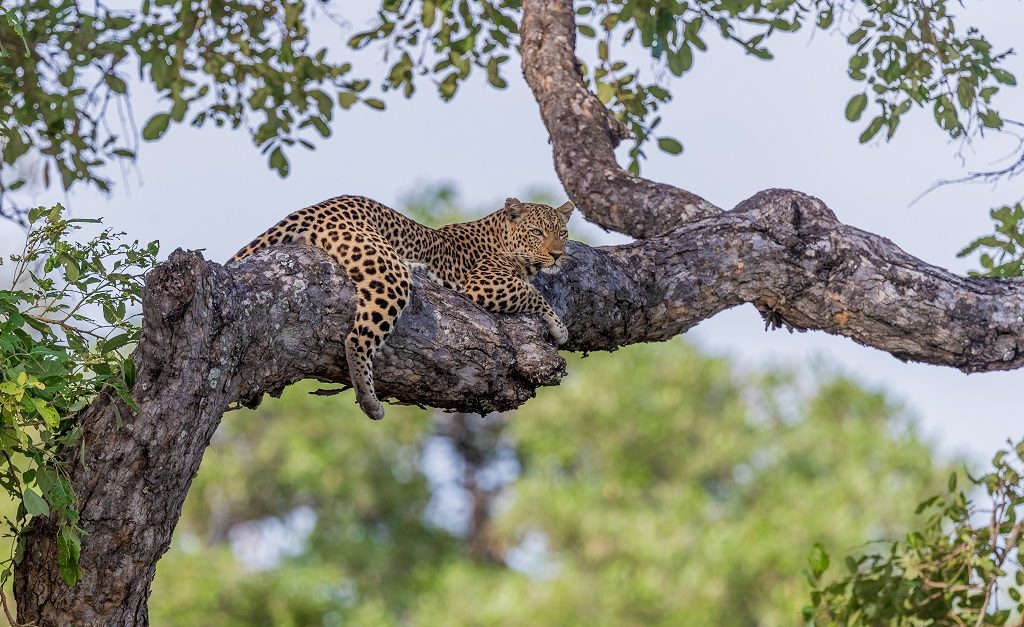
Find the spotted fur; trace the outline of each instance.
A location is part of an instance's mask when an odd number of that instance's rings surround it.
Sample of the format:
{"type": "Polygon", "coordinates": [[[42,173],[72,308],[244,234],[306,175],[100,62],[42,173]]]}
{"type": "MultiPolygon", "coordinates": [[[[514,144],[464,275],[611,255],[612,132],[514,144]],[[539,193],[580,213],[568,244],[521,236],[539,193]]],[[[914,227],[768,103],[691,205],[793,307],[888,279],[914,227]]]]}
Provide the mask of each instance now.
{"type": "Polygon", "coordinates": [[[358,299],[354,324],[344,343],[351,380],[359,406],[372,419],[381,419],[385,413],[375,393],[372,376],[372,357],[393,331],[410,295],[410,268],[421,265],[435,282],[463,293],[488,311],[509,313],[524,312],[540,314],[557,344],[565,343],[569,334],[555,312],[529,281],[538,272],[557,272],[562,263],[567,235],[566,224],[574,206],[569,201],[557,208],[508,198],[501,209],[477,221],[453,224],[437,229],[426,227],[371,199],[355,196],[340,196],[294,212],[239,251],[228,263],[235,263],[253,253],[278,244],[303,243],[320,247],[343,267],[356,288],[358,299]]]}

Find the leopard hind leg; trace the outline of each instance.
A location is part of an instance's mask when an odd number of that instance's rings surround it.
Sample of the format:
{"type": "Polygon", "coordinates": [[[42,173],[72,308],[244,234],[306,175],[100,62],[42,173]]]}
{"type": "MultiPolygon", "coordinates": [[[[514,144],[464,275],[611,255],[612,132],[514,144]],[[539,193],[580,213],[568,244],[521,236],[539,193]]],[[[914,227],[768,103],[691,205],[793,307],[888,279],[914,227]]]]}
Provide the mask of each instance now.
{"type": "Polygon", "coordinates": [[[392,246],[377,232],[369,230],[345,230],[339,232],[339,239],[325,248],[346,271],[356,290],[357,298],[353,327],[346,337],[344,344],[351,382],[356,394],[356,401],[367,416],[376,421],[384,417],[384,410],[377,396],[373,380],[373,356],[393,332],[398,319],[407,304],[411,287],[411,278],[407,268],[392,246]]]}

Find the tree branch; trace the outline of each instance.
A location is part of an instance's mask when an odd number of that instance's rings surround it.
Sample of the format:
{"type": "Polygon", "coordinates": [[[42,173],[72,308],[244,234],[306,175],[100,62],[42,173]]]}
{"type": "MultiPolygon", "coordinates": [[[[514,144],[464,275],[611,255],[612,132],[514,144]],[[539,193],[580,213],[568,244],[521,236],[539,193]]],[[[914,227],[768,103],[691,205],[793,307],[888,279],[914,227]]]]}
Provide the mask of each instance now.
{"type": "MultiPolygon", "coordinates": [[[[688,191],[628,175],[616,163],[612,149],[617,141],[615,122],[597,98],[586,89],[575,58],[575,21],[572,0],[524,0],[521,30],[523,73],[537,100],[553,146],[556,169],[566,189],[587,218],[603,226],[642,238],[677,228],[669,236],[646,241],[635,263],[658,247],[689,247],[725,224],[732,226],[712,241],[703,240],[719,261],[737,263],[734,274],[718,264],[688,276],[690,287],[680,282],[679,268],[650,265],[651,274],[659,276],[664,290],[714,289],[721,309],[743,301],[757,304],[769,326],[826,330],[887,351],[899,358],[956,367],[969,372],[1019,367],[1023,307],[1019,281],[1003,282],[964,279],[909,256],[886,239],[840,224],[824,204],[795,192],[772,190],[756,195],[726,214],[688,191]],[[781,255],[777,258],[748,258],[759,250],[771,250],[781,255]],[[750,216],[765,230],[751,229],[750,216]]],[[[685,303],[678,303],[674,321],[659,327],[681,333],[693,325],[685,303]]]]}
{"type": "Polygon", "coordinates": [[[520,30],[522,40],[521,51],[524,75],[533,92],[553,145],[555,168],[567,192],[588,219],[603,227],[639,238],[661,234],[680,224],[720,212],[716,206],[693,193],[633,176],[618,166],[613,149],[625,135],[624,127],[585,86],[575,55],[575,22],[571,0],[528,0],[523,3],[524,13],[520,30]]]}
{"type": "MultiPolygon", "coordinates": [[[[52,528],[43,520],[31,529],[25,559],[15,576],[20,620],[49,624],[146,624],[145,600],[157,561],[167,547],[191,480],[222,414],[234,402],[254,407],[265,394],[277,395],[289,384],[305,378],[347,383],[341,339],[350,327],[354,304],[351,284],[331,260],[315,248],[292,247],[260,253],[234,269],[203,261],[199,254],[178,251],[149,274],[145,291],[143,337],[134,357],[139,375],[133,392],[141,410],[134,416],[120,400],[101,398],[84,412],[85,464],[74,464],[73,481],[82,502],[83,580],[70,591],[57,574],[52,528]]],[[[593,248],[573,243],[560,275],[542,275],[538,287],[570,328],[569,350],[591,351],[672,338],[725,308],[751,301],[776,325],[841,334],[907,359],[977,371],[1010,369],[1024,366],[1024,282],[961,278],[911,257],[883,238],[840,224],[822,202],[794,191],[770,190],[745,201],[737,209],[680,226],[668,234],[618,247],[593,248]]],[[[558,384],[565,366],[539,321],[526,316],[491,315],[464,297],[417,277],[410,304],[375,364],[380,393],[404,402],[478,413],[514,408],[533,396],[537,386],[558,384]]]]}

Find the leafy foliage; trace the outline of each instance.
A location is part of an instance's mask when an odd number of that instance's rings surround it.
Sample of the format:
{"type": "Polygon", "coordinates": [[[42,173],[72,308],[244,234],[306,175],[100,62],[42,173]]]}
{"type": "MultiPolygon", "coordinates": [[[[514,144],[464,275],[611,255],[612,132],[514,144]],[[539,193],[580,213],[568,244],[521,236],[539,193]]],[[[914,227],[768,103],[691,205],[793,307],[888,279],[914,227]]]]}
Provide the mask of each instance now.
{"type": "Polygon", "coordinates": [[[76,496],[67,475],[74,448],[85,446],[74,415],[100,393],[118,394],[130,407],[134,405],[129,393],[135,378],[135,365],[121,353],[138,341],[139,331],[132,308],[140,301],[143,271],[154,263],[158,244],[123,243],[120,234],[107,229],[85,242],[75,242],[72,235],[86,224],[97,220],[69,219],[60,205],[49,209],[37,208],[28,213],[31,228],[22,253],[9,256],[13,272],[12,289],[0,291],[0,487],[19,505],[14,518],[5,517],[6,532],[14,539],[12,555],[2,561],[1,581],[6,581],[21,558],[23,530],[32,516],[53,516],[56,523],[58,556],[62,575],[69,586],[77,582],[80,544],[76,496]]]}
{"type": "MultiPolygon", "coordinates": [[[[1000,64],[1009,52],[994,52],[991,43],[974,28],[959,36],[945,0],[926,3],[822,0],[807,5],[791,0],[767,3],[755,0],[682,2],[675,0],[587,0],[576,3],[578,34],[596,41],[596,64],[585,71],[595,92],[628,128],[633,136],[629,168],[637,174],[647,140],[656,138],[661,150],[678,155],[683,145],[674,138],[654,135],[662,120],[657,110],[672,98],[666,75],[681,76],[692,69],[696,54],[708,51],[707,30],[714,30],[722,38],[741,47],[750,55],[767,61],[773,58],[765,42],[775,33],[799,31],[806,23],[823,30],[844,29],[852,20],[856,25],[846,36],[854,51],[849,64],[850,77],[865,84],[865,92],[852,97],[845,112],[850,121],[859,120],[871,102],[878,110],[859,138],[865,143],[885,127],[887,139],[894,135],[902,117],[915,106],[931,106],[938,125],[956,139],[980,130],[1001,128],[1004,122],[991,103],[1001,85],[1015,85],[1015,77],[1000,64]],[[623,50],[636,43],[648,50],[655,64],[653,79],[623,60],[623,50]]],[[[485,1],[384,0],[374,27],[351,38],[350,44],[361,48],[373,41],[384,41],[397,59],[391,63],[385,87],[413,94],[416,74],[435,76],[441,97],[451,99],[476,66],[486,72],[489,84],[500,89],[507,84],[502,75],[508,49],[518,42],[519,0],[485,1]]]]}
{"type": "Polygon", "coordinates": [[[958,253],[958,257],[965,257],[978,252],[982,270],[970,273],[971,275],[1003,278],[1021,275],[1024,268],[1024,207],[1020,202],[1012,206],[1005,206],[991,210],[990,215],[995,225],[995,233],[977,238],[958,253]]]}
{"type": "MultiPolygon", "coordinates": [[[[284,150],[296,144],[312,149],[311,138],[330,136],[330,122],[337,108],[347,109],[359,102],[381,109],[381,101],[363,96],[369,82],[350,78],[351,64],[329,60],[327,47],[314,47],[308,26],[315,13],[328,13],[319,2],[311,6],[302,0],[199,2],[176,0],[144,0],[138,9],[113,9],[102,3],[85,5],[68,0],[16,0],[4,3],[6,20],[0,20],[0,44],[4,51],[0,73],[15,86],[0,102],[0,119],[9,120],[0,137],[4,164],[11,164],[28,153],[44,157],[43,179],[46,185],[57,176],[66,190],[80,181],[108,191],[111,181],[103,174],[106,163],[134,161],[138,147],[127,72],[134,71],[166,101],[165,108],[140,125],[143,140],[159,140],[173,123],[208,124],[246,129],[273,169],[285,177],[289,166],[284,150]],[[114,115],[120,124],[109,124],[114,115]]],[[[12,190],[25,183],[19,179],[9,186],[12,190]]]]}
{"type": "MultiPolygon", "coordinates": [[[[244,127],[281,177],[288,174],[287,149],[297,144],[311,149],[316,137],[330,137],[333,112],[360,103],[383,110],[385,102],[366,95],[371,81],[352,77],[352,64],[331,58],[326,47],[315,47],[310,26],[316,17],[338,20],[329,3],[298,0],[199,2],[144,0],[139,9],[110,9],[101,3],[92,8],[65,1],[16,0],[7,4],[0,25],[0,75],[15,86],[0,103],[4,118],[12,121],[3,131],[3,163],[10,164],[29,152],[44,155],[44,182],[57,175],[66,189],[81,181],[107,191],[111,183],[101,172],[109,161],[134,160],[137,150],[127,71],[137,65],[141,78],[166,99],[166,109],[151,116],[141,127],[142,139],[157,140],[175,123],[244,127]],[[112,131],[106,117],[116,110],[121,130],[112,131]]],[[[777,32],[796,32],[807,24],[820,29],[845,29],[853,52],[848,73],[866,89],[849,100],[846,117],[858,121],[872,103],[876,111],[860,138],[868,141],[884,128],[891,139],[903,115],[915,106],[931,106],[938,125],[955,139],[1004,126],[992,100],[1002,86],[1015,85],[1015,77],[1001,65],[1008,52],[998,51],[973,28],[960,35],[945,0],[924,2],[858,0],[777,1],[584,0],[576,3],[579,35],[596,41],[596,63],[585,71],[593,89],[633,134],[630,169],[638,173],[646,142],[653,138],[662,151],[677,154],[684,149],[679,139],[658,135],[659,108],[672,97],[666,78],[690,72],[697,54],[708,50],[707,31],[712,30],[759,60],[773,58],[766,41],[777,32]],[[621,54],[630,44],[644,47],[654,60],[653,77],[629,65],[621,54]]],[[[521,0],[381,0],[374,23],[346,40],[353,50],[380,44],[387,69],[379,81],[381,89],[412,96],[418,79],[432,79],[441,98],[450,100],[477,68],[496,89],[508,85],[503,75],[518,43],[521,0]]]]}
{"type": "Polygon", "coordinates": [[[992,471],[977,478],[967,476],[969,489],[960,488],[959,473],[950,475],[946,493],[933,496],[919,504],[916,512],[927,517],[922,529],[907,534],[903,540],[886,543],[889,550],[845,558],[846,572],[827,582],[824,577],[830,563],[824,548],[815,547],[809,560],[813,605],[805,609],[805,616],[813,625],[912,625],[935,624],[1005,625],[1012,614],[1024,616],[1024,573],[1019,560],[1019,551],[1024,543],[1024,521],[1019,519],[1024,498],[1024,485],[1021,480],[1024,467],[1024,441],[1009,449],[999,451],[992,460],[992,471]],[[972,494],[981,491],[988,497],[978,506],[972,494]]]}
{"type": "MultiPolygon", "coordinates": [[[[865,93],[855,95],[847,104],[846,115],[852,121],[860,120],[870,100],[875,104],[877,113],[866,126],[860,137],[862,143],[871,140],[884,128],[888,139],[894,135],[903,115],[915,107],[930,106],[937,125],[955,139],[968,137],[977,131],[1002,128],[1003,120],[993,105],[993,99],[1003,85],[1016,85],[1016,78],[1001,65],[1011,51],[993,51],[993,45],[973,27],[960,35],[946,0],[920,3],[863,1],[863,9],[868,13],[847,36],[847,41],[855,50],[849,61],[849,77],[864,83],[865,93]]],[[[830,27],[845,7],[819,1],[818,26],[830,27]]]]}

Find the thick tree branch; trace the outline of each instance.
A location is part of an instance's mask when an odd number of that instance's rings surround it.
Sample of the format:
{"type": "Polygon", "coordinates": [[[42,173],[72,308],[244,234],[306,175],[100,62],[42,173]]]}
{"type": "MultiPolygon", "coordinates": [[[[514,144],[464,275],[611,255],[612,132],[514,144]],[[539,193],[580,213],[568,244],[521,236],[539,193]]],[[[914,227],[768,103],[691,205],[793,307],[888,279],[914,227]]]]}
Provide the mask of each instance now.
{"type": "MultiPolygon", "coordinates": [[[[146,599],[157,561],[167,547],[191,480],[223,412],[235,401],[248,406],[302,378],[347,382],[340,340],[351,325],[352,291],[348,280],[324,254],[311,248],[272,249],[231,270],[179,250],[150,274],[145,292],[143,337],[135,356],[139,375],[133,392],[142,411],[135,416],[118,400],[100,399],[84,412],[85,464],[74,463],[73,481],[82,498],[83,580],[70,591],[57,575],[52,530],[44,521],[31,530],[25,560],[15,576],[20,619],[41,624],[145,625],[146,599]]],[[[751,198],[736,209],[684,225],[667,234],[620,247],[592,248],[574,243],[561,275],[542,276],[539,287],[570,328],[570,350],[589,351],[672,338],[725,308],[748,302],[756,304],[774,324],[845,335],[898,357],[974,371],[1013,369],[1024,365],[1024,282],[961,278],[917,260],[884,239],[841,224],[820,201],[796,192],[774,189],[751,198]]],[[[376,379],[382,393],[403,402],[476,412],[511,409],[528,400],[538,386],[558,384],[565,366],[539,321],[527,317],[490,315],[462,296],[417,278],[409,307],[377,360],[376,379]]]]}
{"type": "MultiPolygon", "coordinates": [[[[822,329],[886,351],[900,358],[952,366],[968,371],[1019,368],[1022,306],[1020,283],[962,279],[909,256],[887,240],[838,223],[824,204],[793,192],[773,190],[755,196],[726,214],[688,191],[631,176],[620,169],[611,151],[618,139],[616,123],[596,97],[586,89],[575,58],[575,19],[572,0],[524,0],[524,15],[521,27],[523,71],[538,103],[553,146],[556,169],[571,198],[591,221],[640,238],[678,228],[667,237],[648,240],[635,262],[651,259],[650,272],[660,278],[662,290],[712,289],[719,294],[718,308],[744,301],[755,303],[771,325],[822,329]],[[720,265],[689,275],[690,288],[677,280],[689,273],[653,261],[652,249],[685,247],[700,240],[722,257],[738,264],[731,276],[720,265]],[[793,248],[779,251],[781,257],[758,259],[759,267],[751,267],[750,252],[777,249],[768,242],[788,241],[793,248]],[[733,225],[711,241],[704,237],[723,224],[733,225]],[[807,260],[785,253],[802,250],[807,260]],[[792,228],[785,227],[787,211],[792,219],[792,228]],[[754,224],[765,224],[765,231],[752,228],[754,224]],[[734,251],[749,248],[743,256],[734,251]],[[760,216],[752,225],[749,216],[760,216]]],[[[680,332],[690,327],[683,302],[659,328],[680,332]]]]}
{"type": "Polygon", "coordinates": [[[523,71],[538,103],[553,146],[556,170],[567,192],[588,219],[606,228],[639,238],[661,234],[680,224],[720,212],[717,207],[694,193],[633,176],[618,165],[613,149],[624,136],[625,129],[585,86],[574,53],[576,24],[571,0],[528,0],[523,3],[524,13],[521,27],[523,71]]]}

